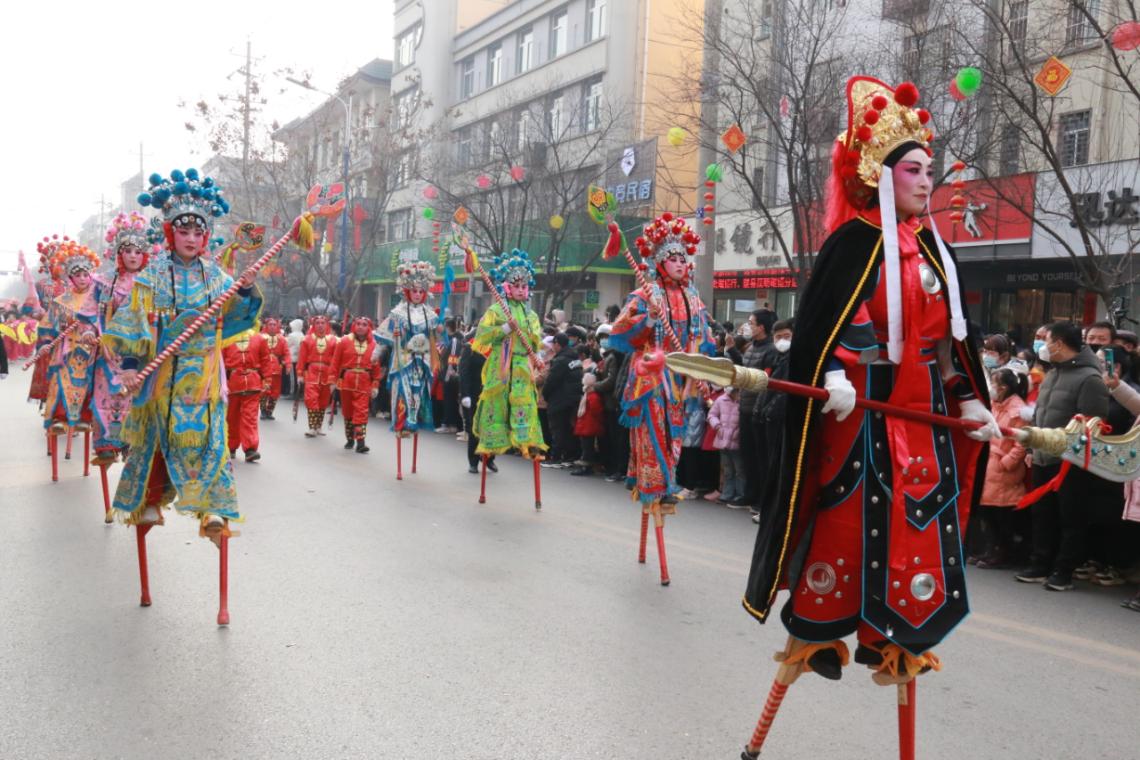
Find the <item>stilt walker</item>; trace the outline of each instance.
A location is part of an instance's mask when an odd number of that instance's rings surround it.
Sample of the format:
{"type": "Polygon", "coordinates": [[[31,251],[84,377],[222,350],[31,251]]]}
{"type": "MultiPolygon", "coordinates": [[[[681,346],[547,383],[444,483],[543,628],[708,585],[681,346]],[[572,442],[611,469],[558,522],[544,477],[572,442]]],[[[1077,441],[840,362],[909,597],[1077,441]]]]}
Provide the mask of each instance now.
{"type": "Polygon", "coordinates": [[[542,338],[540,317],[528,306],[529,292],[534,283],[534,269],[528,253],[517,249],[494,259],[495,267],[488,273],[465,242],[469,271],[480,271],[496,300],[480,319],[471,349],[487,355],[482,374],[483,387],[473,417],[472,431],[480,440],[475,452],[482,457],[483,474],[480,501],[485,502],[485,476],[488,457],[516,449],[525,458],[533,462],[535,482],[535,509],[542,509],[538,465],[547,449],[539,420],[534,376],[541,367],[541,361],[533,349],[542,338]]]}
{"type": "Polygon", "coordinates": [[[40,354],[49,356],[47,376],[48,386],[44,409],[44,426],[51,438],[52,468],[52,481],[58,480],[58,436],[65,435],[68,456],[70,454],[72,431],[85,435],[85,447],[89,447],[92,424],[91,404],[100,334],[99,301],[93,272],[99,264],[98,254],[73,241],[66,241],[54,249],[49,266],[52,276],[66,283],[64,291],[50,302],[39,329],[40,354]]]}
{"type": "Polygon", "coordinates": [[[391,429],[396,435],[397,479],[402,479],[402,439],[413,437],[413,462],[417,447],[419,430],[433,431],[431,389],[439,367],[438,335],[443,315],[447,310],[450,292],[450,282],[445,281],[438,315],[427,303],[436,277],[435,267],[429,262],[418,261],[397,265],[397,285],[402,293],[402,299],[382,322],[375,334],[391,397],[391,429]]]}
{"type": "Polygon", "coordinates": [[[297,381],[303,385],[304,399],[308,420],[308,428],[305,432],[305,437],[314,437],[325,434],[322,428],[323,417],[331,402],[333,383],[335,379],[333,372],[333,356],[337,343],[337,337],[331,333],[329,319],[324,315],[315,315],[310,321],[310,332],[301,343],[297,364],[297,381]]]}
{"type": "Polygon", "coordinates": [[[227,435],[230,459],[234,459],[239,448],[244,452],[245,461],[252,463],[261,459],[259,431],[260,404],[261,396],[268,384],[272,369],[268,348],[265,340],[259,332],[252,329],[224,342],[223,359],[227,377],[227,401],[226,405],[227,435]]]}
{"type": "Polygon", "coordinates": [[[954,256],[939,236],[926,206],[932,193],[929,113],[917,108],[918,91],[908,82],[895,89],[869,77],[854,77],[847,83],[848,127],[834,144],[826,223],[831,236],[823,243],[798,311],[788,381],[826,391],[826,402],[815,396],[788,395],[785,428],[786,449],[772,503],[765,504],[744,601],[745,610],[762,623],[768,619],[780,588],[791,592],[779,616],[791,635],[761,720],[741,757],[756,758],[788,685],[803,671],[838,680],[849,657],[842,637],[857,633],[856,662],[871,667],[875,683],[897,687],[901,759],[914,758],[915,676],[942,666],[931,650],[968,615],[961,535],[986,461],[984,441],[1000,433],[987,407],[987,383],[977,355],[977,335],[969,335],[954,256]],[[857,398],[950,417],[958,425],[940,424],[856,406],[857,398]]]}
{"type": "MultiPolygon", "coordinates": [[[[28,281],[29,291],[24,310],[27,315],[37,322],[37,347],[42,348],[38,335],[38,327],[45,317],[47,306],[58,296],[62,295],[66,288],[63,280],[52,275],[50,262],[53,254],[60,245],[71,240],[66,236],[53,235],[45,238],[36,245],[39,256],[39,272],[44,276],[34,282],[28,281]]],[[[30,382],[28,400],[42,404],[46,398],[48,382],[47,377],[51,356],[46,353],[34,352],[33,356],[34,360],[34,369],[30,382]]],[[[49,432],[49,455],[51,436],[49,432]]]]}
{"type": "MultiPolygon", "coordinates": [[[[106,231],[104,259],[114,267],[114,272],[105,286],[98,289],[100,326],[103,333],[116,312],[129,298],[135,277],[162,248],[153,241],[155,232],[148,219],[140,213],[118,214],[106,231]]],[[[92,411],[96,429],[95,456],[90,462],[99,468],[103,500],[105,522],[112,523],[111,500],[107,476],[108,468],[121,456],[125,459],[126,447],[122,439],[122,427],[130,407],[130,400],[124,393],[119,377],[121,370],[119,357],[102,346],[95,362],[92,411]]]]}
{"type": "MultiPolygon", "coordinates": [[[[684,221],[667,212],[644,228],[644,235],[635,239],[642,261],[638,263],[618,235],[616,224],[610,224],[611,238],[607,251],[624,250],[639,274],[652,269],[652,282],[642,273],[642,286],[631,293],[609,336],[610,346],[615,350],[632,354],[629,376],[622,397],[620,423],[630,429],[631,457],[626,481],[633,486],[633,498],[641,504],[642,514],[638,561],[644,564],[647,533],[652,517],[659,560],[661,585],[670,585],[664,538],[664,517],[676,512],[676,464],[680,455],[685,414],[701,402],[698,384],[665,367],[663,347],[683,347],[677,350],[709,354],[714,351],[707,311],[691,281],[691,257],[697,253],[700,237],[684,221]]],[[[593,194],[605,192],[595,188],[593,194]]]]}
{"type": "Polygon", "coordinates": [[[274,317],[264,319],[262,336],[265,341],[269,356],[268,377],[264,378],[267,382],[265,391],[261,394],[261,420],[275,420],[274,411],[282,392],[282,374],[291,375],[293,364],[287,340],[281,334],[281,321],[274,317]]]}
{"type": "Polygon", "coordinates": [[[136,276],[130,295],[110,319],[102,343],[121,360],[120,382],[130,392],[137,392],[124,429],[124,440],[131,448],[112,504],[118,519],[136,527],[143,606],[151,603],[144,537],[154,525],[163,523],[161,509],[173,503],[177,511],[197,517],[200,533],[219,546],[222,599],[217,622],[227,624],[226,585],[230,523],[241,520],[226,440],[222,342],[254,327],[261,307],[261,296],[254,283],[258,265],[244,272],[236,284],[207,254],[213,223],[230,209],[215,181],[191,169],[172,172],[169,178],[151,174],[149,191],[139,196],[140,205],[158,208],[166,249],[136,276]]]}
{"type": "Polygon", "coordinates": [[[346,442],[344,448],[350,450],[355,447],[356,453],[366,453],[370,450],[366,443],[366,432],[371,400],[377,396],[382,372],[379,357],[379,350],[374,341],[372,320],[366,317],[358,317],[353,320],[351,333],[341,338],[335,350],[333,360],[333,372],[336,377],[344,420],[346,442]]]}

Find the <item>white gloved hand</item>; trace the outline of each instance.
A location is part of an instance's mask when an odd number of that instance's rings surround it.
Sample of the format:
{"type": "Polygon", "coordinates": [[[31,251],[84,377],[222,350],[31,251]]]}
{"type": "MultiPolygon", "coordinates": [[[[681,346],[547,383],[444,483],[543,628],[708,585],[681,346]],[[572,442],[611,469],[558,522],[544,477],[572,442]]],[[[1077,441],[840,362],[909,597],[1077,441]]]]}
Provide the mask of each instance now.
{"type": "Polygon", "coordinates": [[[504,334],[509,335],[512,330],[510,323],[504,323],[501,327],[504,334]]]}
{"type": "Polygon", "coordinates": [[[1002,437],[1001,431],[995,419],[989,409],[978,399],[971,399],[960,403],[960,419],[977,421],[985,424],[975,430],[966,432],[967,436],[975,440],[984,442],[993,439],[998,439],[1002,437]]]}
{"type": "Polygon", "coordinates": [[[461,407],[469,409],[472,405],[472,399],[469,397],[463,397],[461,400],[461,407]]]}
{"type": "Polygon", "coordinates": [[[825,373],[824,388],[829,392],[829,397],[822,409],[822,413],[835,412],[837,421],[844,421],[855,408],[856,392],[854,387],[847,378],[844,370],[835,370],[825,373]]]}

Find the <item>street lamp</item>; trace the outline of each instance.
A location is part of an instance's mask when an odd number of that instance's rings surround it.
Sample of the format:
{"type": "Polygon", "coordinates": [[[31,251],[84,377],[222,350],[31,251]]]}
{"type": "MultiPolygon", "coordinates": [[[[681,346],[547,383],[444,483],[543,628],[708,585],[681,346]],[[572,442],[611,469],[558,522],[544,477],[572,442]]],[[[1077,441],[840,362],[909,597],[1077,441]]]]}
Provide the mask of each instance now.
{"type": "MultiPolygon", "coordinates": [[[[351,117],[352,97],[351,93],[347,102],[338,95],[317,88],[307,81],[303,81],[290,77],[284,77],[287,81],[304,89],[320,93],[339,102],[345,108],[345,117],[344,138],[342,154],[342,167],[345,198],[349,199],[349,146],[351,134],[351,117]]],[[[346,203],[341,219],[340,248],[340,256],[338,278],[338,290],[344,292],[346,285],[346,264],[347,260],[348,218],[350,204],[346,203]]]]}

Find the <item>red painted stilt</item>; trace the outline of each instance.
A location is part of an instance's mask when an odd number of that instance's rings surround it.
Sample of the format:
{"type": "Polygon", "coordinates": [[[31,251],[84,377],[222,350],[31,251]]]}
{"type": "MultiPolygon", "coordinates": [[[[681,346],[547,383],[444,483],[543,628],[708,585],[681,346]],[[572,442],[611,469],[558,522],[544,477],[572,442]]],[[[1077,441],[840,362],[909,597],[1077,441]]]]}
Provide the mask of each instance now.
{"type": "Polygon", "coordinates": [[[773,683],[762,713],[752,736],[745,749],[745,755],[751,758],[757,758],[760,752],[789,686],[777,678],[773,683]]]}
{"type": "Polygon", "coordinates": [[[73,430],[69,427],[66,431],[66,438],[65,459],[70,460],[71,458],[73,438],[73,430]]]}
{"type": "Polygon", "coordinates": [[[486,502],[486,494],[485,496],[486,489],[487,467],[488,455],[484,454],[482,457],[481,489],[478,503],[482,504],[486,502]]]}
{"type": "Polygon", "coordinates": [[[58,481],[58,434],[49,434],[49,447],[51,455],[52,479],[53,482],[58,481]]]}
{"type": "Polygon", "coordinates": [[[220,540],[219,553],[219,579],[220,605],[216,623],[220,626],[228,625],[230,621],[228,609],[228,529],[224,529],[220,540]]]}
{"type": "Polygon", "coordinates": [[[906,683],[898,685],[897,690],[898,707],[899,753],[900,760],[915,760],[916,706],[915,702],[916,694],[916,680],[913,678],[906,683]]]}
{"type": "Polygon", "coordinates": [[[659,558],[661,578],[661,585],[666,586],[670,585],[670,580],[667,566],[665,544],[663,530],[663,517],[659,514],[655,514],[655,524],[657,547],[659,558]]]}
{"type": "Polygon", "coordinates": [[[398,433],[396,440],[396,451],[397,473],[397,480],[402,480],[402,438],[398,433]]]}
{"type": "Polygon", "coordinates": [[[416,474],[417,470],[418,450],[418,432],[413,434],[413,455],[411,471],[412,474],[416,474]]]}
{"type": "Polygon", "coordinates": [[[140,606],[146,607],[151,605],[151,600],[149,588],[148,565],[146,543],[146,535],[153,526],[153,524],[139,524],[135,526],[141,587],[141,593],[140,606]]]}
{"type": "Polygon", "coordinates": [[[100,471],[104,510],[104,517],[105,523],[111,523],[113,520],[111,512],[111,506],[107,473],[108,465],[100,465],[100,471]]]}
{"type": "Polygon", "coordinates": [[[641,518],[640,540],[638,558],[639,563],[644,564],[646,560],[646,555],[647,537],[649,516],[648,512],[643,511],[641,518]]]}
{"type": "Polygon", "coordinates": [[[84,467],[83,476],[85,477],[89,476],[90,458],[90,453],[91,435],[90,431],[84,431],[84,467]]]}
{"type": "Polygon", "coordinates": [[[541,499],[541,487],[540,464],[539,460],[536,458],[532,460],[533,465],[535,498],[535,506],[536,510],[540,510],[542,506],[541,499]]]}

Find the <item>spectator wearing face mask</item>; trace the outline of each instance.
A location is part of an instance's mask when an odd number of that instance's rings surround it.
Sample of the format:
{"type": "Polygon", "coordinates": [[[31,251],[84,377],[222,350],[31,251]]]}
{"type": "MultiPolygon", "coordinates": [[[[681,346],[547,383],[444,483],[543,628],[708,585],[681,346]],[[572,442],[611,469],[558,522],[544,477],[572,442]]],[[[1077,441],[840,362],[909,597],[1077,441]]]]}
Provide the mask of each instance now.
{"type": "MultiPolygon", "coordinates": [[[[976,517],[971,513],[968,543],[980,569],[1005,567],[1014,551],[1015,536],[1025,533],[1017,524],[1023,512],[1016,512],[1014,508],[1025,493],[1026,449],[1011,436],[991,441],[984,485],[976,517]]],[[[1020,412],[1024,405],[1023,395],[1027,381],[1025,377],[1007,368],[995,370],[990,376],[991,396],[991,410],[1000,427],[1019,428],[1025,424],[1020,412]]]]}
{"type": "Polygon", "coordinates": [[[582,369],[578,353],[573,344],[578,340],[565,333],[558,333],[554,338],[555,354],[549,365],[549,371],[541,393],[546,401],[552,437],[552,444],[549,458],[543,463],[543,467],[571,467],[578,457],[579,451],[578,442],[573,433],[577,410],[582,393],[582,369]]]}
{"type": "MultiPolygon", "coordinates": [[[[751,341],[743,356],[743,366],[770,372],[778,354],[774,346],[771,333],[777,318],[773,311],[760,309],[752,313],[742,331],[751,341]]],[[[728,504],[734,507],[751,507],[756,503],[763,479],[761,448],[764,433],[753,425],[745,425],[741,432],[741,449],[745,472],[744,495],[728,504]]],[[[741,419],[752,420],[758,394],[754,391],[742,391],[739,398],[741,419]]]]}
{"type": "Polygon", "coordinates": [[[604,370],[595,388],[602,398],[604,406],[604,428],[603,454],[605,463],[606,481],[616,482],[625,478],[629,462],[629,430],[620,424],[620,395],[627,377],[621,371],[627,355],[613,349],[610,345],[609,338],[612,328],[608,323],[598,327],[599,348],[602,352],[604,370]]]}
{"type": "MultiPolygon", "coordinates": [[[[1094,491],[1096,477],[1083,469],[1073,467],[1056,490],[1044,493],[1031,508],[1033,543],[1030,566],[1016,575],[1017,580],[1027,583],[1044,583],[1047,590],[1062,591],[1073,589],[1073,571],[1084,563],[1088,522],[1084,501],[1087,493],[1094,491]]],[[[1057,322],[1048,327],[1038,356],[1051,367],[1041,386],[1035,411],[1034,426],[1045,428],[1062,428],[1076,415],[1105,418],[1109,410],[1109,394],[1101,375],[1100,364],[1090,350],[1081,343],[1081,329],[1071,322],[1057,322]]],[[[1060,458],[1035,450],[1033,454],[1032,478],[1034,489],[1056,482],[1060,468],[1060,458]]]]}
{"type": "MultiPolygon", "coordinates": [[[[763,435],[761,450],[762,454],[761,472],[778,471],[783,443],[786,394],[772,392],[759,395],[752,415],[753,427],[763,435]]],[[[794,324],[792,320],[781,320],[773,324],[773,344],[776,354],[770,376],[775,379],[788,379],[789,354],[794,334],[794,324]]],[[[774,482],[765,481],[763,490],[758,496],[753,512],[753,521],[759,524],[764,506],[775,498],[774,482]]]]}

